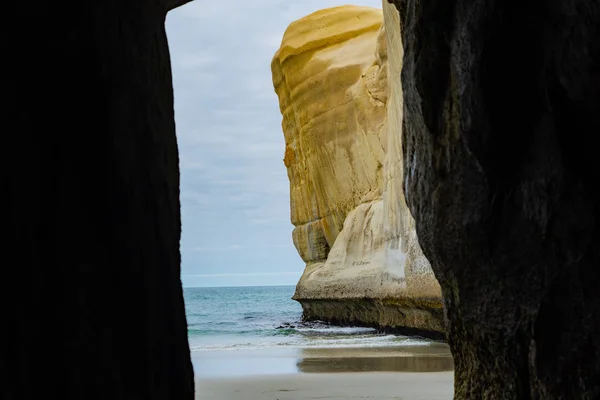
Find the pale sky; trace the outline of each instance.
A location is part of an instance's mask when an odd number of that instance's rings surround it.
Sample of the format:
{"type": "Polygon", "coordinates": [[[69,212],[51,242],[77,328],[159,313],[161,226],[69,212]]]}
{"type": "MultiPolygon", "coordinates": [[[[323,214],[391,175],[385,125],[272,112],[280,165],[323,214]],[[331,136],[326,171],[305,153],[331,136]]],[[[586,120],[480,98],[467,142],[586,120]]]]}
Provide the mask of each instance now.
{"type": "MultiPolygon", "coordinates": [[[[172,61],[175,102],[175,115],[180,156],[182,219],[182,281],[184,286],[295,285],[305,266],[293,245],[291,237],[293,227],[290,221],[289,183],[283,162],[284,144],[278,101],[272,85],[270,63],[286,28],[291,22],[320,9],[347,4],[343,1],[329,0],[237,0],[221,1],[197,0],[168,13],[166,25],[172,61]]],[[[381,0],[363,0],[350,3],[381,8],[381,0]]]]}

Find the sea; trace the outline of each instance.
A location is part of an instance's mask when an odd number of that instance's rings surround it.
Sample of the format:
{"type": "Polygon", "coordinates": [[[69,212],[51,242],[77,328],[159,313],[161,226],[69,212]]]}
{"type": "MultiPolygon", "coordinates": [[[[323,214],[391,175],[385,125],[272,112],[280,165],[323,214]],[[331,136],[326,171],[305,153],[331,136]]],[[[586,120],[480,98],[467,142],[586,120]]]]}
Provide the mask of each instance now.
{"type": "Polygon", "coordinates": [[[376,329],[361,327],[344,327],[331,325],[321,321],[302,322],[302,310],[299,303],[291,299],[295,286],[276,286],[254,287],[186,288],[184,290],[190,348],[192,352],[250,350],[257,349],[294,348],[300,349],[313,348],[364,348],[430,345],[430,341],[424,339],[380,333],[376,329]]]}

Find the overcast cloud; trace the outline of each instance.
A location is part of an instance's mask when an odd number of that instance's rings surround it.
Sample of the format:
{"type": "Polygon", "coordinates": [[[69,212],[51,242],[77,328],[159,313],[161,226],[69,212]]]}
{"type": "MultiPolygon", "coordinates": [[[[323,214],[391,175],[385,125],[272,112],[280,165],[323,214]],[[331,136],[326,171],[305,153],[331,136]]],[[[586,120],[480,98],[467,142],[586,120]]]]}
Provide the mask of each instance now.
{"type": "MultiPolygon", "coordinates": [[[[184,286],[206,286],[296,284],[304,266],[292,243],[289,204],[289,185],[283,161],[284,145],[278,101],[272,85],[270,63],[286,28],[291,22],[319,9],[346,4],[342,1],[326,0],[280,0],[220,1],[196,0],[169,13],[166,24],[172,60],[177,131],[180,155],[182,218],[182,279],[184,286]]],[[[381,8],[381,0],[363,0],[352,3],[381,8]]]]}

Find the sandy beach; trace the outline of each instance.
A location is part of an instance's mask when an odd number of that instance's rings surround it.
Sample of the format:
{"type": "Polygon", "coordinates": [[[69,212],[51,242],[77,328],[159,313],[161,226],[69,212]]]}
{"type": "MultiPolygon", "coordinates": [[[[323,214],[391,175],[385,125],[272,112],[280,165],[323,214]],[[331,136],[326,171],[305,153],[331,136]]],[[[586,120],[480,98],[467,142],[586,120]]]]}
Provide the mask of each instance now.
{"type": "Polygon", "coordinates": [[[196,399],[243,400],[298,400],[305,399],[336,400],[359,399],[382,400],[451,400],[453,396],[453,372],[419,373],[363,372],[359,373],[334,373],[265,375],[244,377],[196,379],[196,399]]]}
{"type": "Polygon", "coordinates": [[[225,351],[203,352],[192,354],[196,376],[196,399],[236,400],[342,399],[451,400],[453,391],[453,363],[447,345],[434,343],[430,345],[398,348],[324,348],[302,349],[267,349],[240,351],[225,351]]]}

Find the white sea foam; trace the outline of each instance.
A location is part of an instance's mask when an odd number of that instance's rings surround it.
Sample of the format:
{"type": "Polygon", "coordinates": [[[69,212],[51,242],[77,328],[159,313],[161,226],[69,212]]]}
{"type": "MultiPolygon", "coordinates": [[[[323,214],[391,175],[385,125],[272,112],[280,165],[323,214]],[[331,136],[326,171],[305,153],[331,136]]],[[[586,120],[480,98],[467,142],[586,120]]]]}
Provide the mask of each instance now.
{"type": "Polygon", "coordinates": [[[348,327],[326,326],[328,327],[316,328],[306,328],[300,327],[295,329],[301,333],[314,333],[330,335],[338,335],[342,334],[349,335],[356,334],[373,333],[377,333],[376,329],[372,328],[356,327],[348,327]]]}
{"type": "Polygon", "coordinates": [[[341,337],[316,337],[308,339],[300,337],[287,337],[283,340],[274,338],[267,340],[257,337],[255,341],[249,342],[213,344],[191,343],[191,350],[196,352],[209,351],[219,351],[221,350],[228,351],[279,348],[297,349],[308,348],[379,348],[388,347],[397,348],[423,346],[431,345],[432,342],[423,339],[399,337],[394,335],[369,335],[367,336],[341,337]]]}

